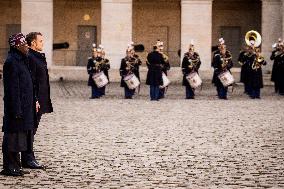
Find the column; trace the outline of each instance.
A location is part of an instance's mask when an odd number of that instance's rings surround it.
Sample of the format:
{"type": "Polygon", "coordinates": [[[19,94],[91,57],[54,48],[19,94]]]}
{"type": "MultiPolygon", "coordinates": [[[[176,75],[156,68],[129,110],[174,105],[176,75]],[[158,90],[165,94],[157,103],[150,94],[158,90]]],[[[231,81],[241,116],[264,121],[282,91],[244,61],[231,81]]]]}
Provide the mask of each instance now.
{"type": "Polygon", "coordinates": [[[212,0],[181,0],[181,46],[182,52],[181,57],[183,57],[183,53],[188,50],[189,43],[193,40],[195,44],[195,49],[199,52],[201,59],[202,63],[201,70],[211,70],[211,57],[212,35],[212,0]]]}
{"type": "Polygon", "coordinates": [[[111,67],[112,68],[118,69],[120,65],[121,59],[125,56],[125,52],[128,44],[132,41],[132,0],[101,0],[101,40],[102,44],[105,48],[106,53],[106,57],[110,59],[111,67]]]}
{"type": "Polygon", "coordinates": [[[272,50],[272,43],[273,45],[277,41],[279,37],[282,37],[282,18],[281,18],[283,13],[281,4],[282,4],[280,0],[262,0],[262,32],[261,30],[262,36],[262,52],[268,64],[267,66],[263,67],[264,72],[271,71],[272,67],[272,62],[270,61],[270,57],[272,50]]]}
{"type": "Polygon", "coordinates": [[[43,34],[44,38],[44,51],[43,51],[46,55],[48,65],[50,66],[52,64],[52,60],[53,38],[53,0],[21,0],[22,5],[21,14],[21,30],[25,35],[29,33],[30,32],[40,32],[43,34]]]}

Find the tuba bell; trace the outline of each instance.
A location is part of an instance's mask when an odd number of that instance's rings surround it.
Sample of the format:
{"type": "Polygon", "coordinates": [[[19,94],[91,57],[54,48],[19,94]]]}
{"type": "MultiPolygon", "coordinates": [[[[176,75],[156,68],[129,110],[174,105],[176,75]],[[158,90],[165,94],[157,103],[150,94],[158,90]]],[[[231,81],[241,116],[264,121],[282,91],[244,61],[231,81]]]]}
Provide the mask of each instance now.
{"type": "Polygon", "coordinates": [[[245,36],[245,41],[248,46],[254,45],[253,46],[255,47],[259,47],[261,44],[261,40],[262,42],[261,36],[257,31],[251,30],[252,31],[248,31],[245,36]],[[251,40],[252,41],[254,41],[253,45],[252,43],[251,40]]]}

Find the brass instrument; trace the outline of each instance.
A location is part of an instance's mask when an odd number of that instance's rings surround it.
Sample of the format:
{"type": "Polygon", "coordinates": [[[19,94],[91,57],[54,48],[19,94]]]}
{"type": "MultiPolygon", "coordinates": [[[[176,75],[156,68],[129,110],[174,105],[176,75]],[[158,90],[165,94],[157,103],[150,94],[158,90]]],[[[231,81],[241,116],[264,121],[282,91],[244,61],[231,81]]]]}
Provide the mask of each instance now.
{"type": "Polygon", "coordinates": [[[126,59],[126,70],[130,71],[128,72],[132,72],[132,71],[135,67],[136,66],[141,64],[139,60],[139,58],[133,57],[129,57],[127,58],[126,59]]]}
{"type": "Polygon", "coordinates": [[[259,67],[260,69],[264,61],[264,57],[259,53],[261,52],[257,52],[260,50],[256,50],[256,57],[252,65],[252,69],[255,70],[259,69],[259,67]]]}
{"type": "Polygon", "coordinates": [[[96,61],[95,68],[96,71],[99,72],[100,72],[102,68],[109,65],[109,61],[107,59],[103,59],[100,61],[96,61]]]}
{"type": "Polygon", "coordinates": [[[258,48],[261,44],[261,36],[257,31],[251,30],[246,33],[245,38],[246,43],[248,46],[252,46],[253,50],[254,50],[254,54],[256,55],[255,59],[252,65],[252,69],[255,70],[260,69],[264,61],[264,57],[260,54],[260,49],[258,48]],[[252,45],[251,41],[255,41],[254,42],[252,45]]]}
{"type": "Polygon", "coordinates": [[[277,51],[275,53],[275,57],[279,56],[283,56],[284,50],[283,52],[284,48],[284,43],[281,38],[279,38],[277,43],[273,44],[272,46],[273,50],[277,51]]]}
{"type": "Polygon", "coordinates": [[[227,66],[232,59],[232,56],[229,50],[228,52],[226,49],[226,45],[224,44],[220,46],[219,51],[220,49],[220,55],[219,53],[221,64],[221,66],[223,70],[226,70],[227,66]]]}
{"type": "Polygon", "coordinates": [[[279,50],[275,52],[275,57],[280,56],[282,56],[284,53],[284,52],[279,50]]]}
{"type": "Polygon", "coordinates": [[[190,64],[188,67],[190,69],[197,68],[198,64],[200,61],[200,57],[199,56],[195,57],[194,57],[192,53],[189,53],[189,55],[187,55],[188,60],[190,64]]]}
{"type": "Polygon", "coordinates": [[[169,61],[169,57],[163,52],[159,52],[161,53],[163,57],[165,62],[168,62],[169,61]]]}
{"type": "Polygon", "coordinates": [[[261,44],[262,39],[260,34],[256,31],[253,30],[249,31],[248,31],[245,36],[245,41],[248,46],[259,47],[261,44]],[[255,41],[254,42],[252,45],[251,41],[255,41]]]}
{"type": "Polygon", "coordinates": [[[226,58],[225,55],[220,55],[221,63],[222,61],[221,65],[223,69],[225,69],[230,61],[231,61],[232,57],[231,53],[229,53],[229,57],[226,58]]]}

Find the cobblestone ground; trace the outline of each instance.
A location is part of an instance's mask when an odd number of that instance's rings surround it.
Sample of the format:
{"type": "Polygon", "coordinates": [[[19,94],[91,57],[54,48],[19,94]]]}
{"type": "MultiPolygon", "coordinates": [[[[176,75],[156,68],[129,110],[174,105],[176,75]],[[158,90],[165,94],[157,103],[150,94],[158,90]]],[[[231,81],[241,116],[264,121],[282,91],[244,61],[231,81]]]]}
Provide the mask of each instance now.
{"type": "MultiPolygon", "coordinates": [[[[158,102],[151,102],[148,98],[148,87],[143,86],[139,96],[134,100],[124,100],[122,90],[118,84],[111,84],[107,90],[107,96],[98,100],[89,100],[90,89],[84,83],[76,82],[64,83],[52,83],[52,94],[55,113],[43,116],[36,138],[35,148],[38,161],[47,165],[47,170],[31,170],[30,174],[20,178],[13,178],[0,176],[0,188],[135,188],[139,189],[162,188],[191,188],[195,189],[212,188],[284,188],[284,98],[274,94],[272,85],[262,89],[262,100],[252,100],[242,94],[242,86],[236,87],[233,93],[229,93],[229,101],[218,100],[215,95],[215,89],[209,84],[205,85],[202,91],[198,90],[196,100],[184,100],[184,89],[178,85],[170,86],[166,98],[158,102]]],[[[3,101],[0,102],[1,116],[3,113],[3,101]]],[[[3,95],[3,89],[1,85],[1,98],[3,95]]],[[[2,155],[0,161],[2,167],[2,155]]],[[[2,133],[0,138],[2,142],[2,133]]]]}

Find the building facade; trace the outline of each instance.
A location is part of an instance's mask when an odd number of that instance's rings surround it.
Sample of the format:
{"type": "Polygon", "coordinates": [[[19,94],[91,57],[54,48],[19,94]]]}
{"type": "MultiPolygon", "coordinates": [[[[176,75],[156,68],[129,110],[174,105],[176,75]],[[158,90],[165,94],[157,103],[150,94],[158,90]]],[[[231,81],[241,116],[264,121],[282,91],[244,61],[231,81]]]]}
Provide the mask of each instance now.
{"type": "MultiPolygon", "coordinates": [[[[190,41],[193,40],[202,60],[202,70],[211,70],[211,61],[212,47],[218,43],[218,38],[224,37],[228,48],[233,54],[235,66],[237,66],[237,56],[243,45],[245,33],[250,30],[258,30],[262,36],[262,52],[268,61],[272,49],[271,45],[277,41],[279,37],[284,38],[284,0],[157,0],[153,1],[149,0],[1,0],[0,5],[0,46],[0,59],[2,63],[5,58],[8,48],[7,37],[13,33],[21,31],[25,34],[32,31],[39,31],[46,37],[45,51],[49,66],[85,66],[87,62],[87,57],[91,55],[92,43],[102,44],[106,52],[106,56],[110,59],[112,68],[118,68],[120,64],[120,59],[125,56],[125,51],[128,43],[132,41],[144,45],[145,51],[138,54],[144,59],[158,38],[165,42],[165,49],[173,66],[179,66],[180,60],[178,52],[181,48],[181,55],[187,50],[190,41]],[[53,49],[53,43],[69,42],[69,49],[53,49]]],[[[270,70],[272,66],[267,66],[266,70],[270,70]]]]}

